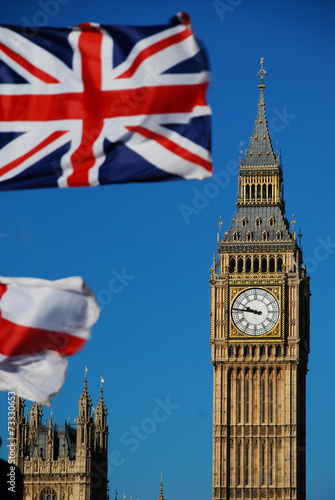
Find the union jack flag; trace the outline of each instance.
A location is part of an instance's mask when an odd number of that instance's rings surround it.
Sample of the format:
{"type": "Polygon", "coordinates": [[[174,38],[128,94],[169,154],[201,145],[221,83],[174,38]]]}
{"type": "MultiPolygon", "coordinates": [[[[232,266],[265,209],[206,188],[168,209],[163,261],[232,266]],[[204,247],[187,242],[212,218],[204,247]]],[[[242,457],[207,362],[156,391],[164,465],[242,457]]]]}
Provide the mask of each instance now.
{"type": "Polygon", "coordinates": [[[169,25],[145,26],[109,26],[87,23],[71,28],[27,28],[4,25],[0,27],[0,190],[54,187],[88,186],[135,181],[152,181],[176,178],[201,179],[210,176],[212,169],[210,154],[210,110],[205,98],[209,75],[206,56],[193,34],[189,16],[185,13],[176,15],[169,25]]]}

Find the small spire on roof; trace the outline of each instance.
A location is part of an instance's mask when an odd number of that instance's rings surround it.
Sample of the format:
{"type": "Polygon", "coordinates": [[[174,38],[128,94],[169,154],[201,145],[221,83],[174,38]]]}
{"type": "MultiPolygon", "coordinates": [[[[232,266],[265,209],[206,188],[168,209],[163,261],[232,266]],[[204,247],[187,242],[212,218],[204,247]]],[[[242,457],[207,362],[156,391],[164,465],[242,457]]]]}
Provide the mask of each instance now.
{"type": "Polygon", "coordinates": [[[262,56],[261,61],[261,68],[258,72],[256,76],[258,77],[259,75],[261,78],[261,83],[259,85],[260,90],[261,88],[263,89],[265,88],[265,84],[263,83],[263,79],[264,75],[267,76],[267,72],[264,70],[263,66],[264,62],[264,58],[262,56]]]}
{"type": "Polygon", "coordinates": [[[164,498],[163,491],[163,487],[162,474],[161,472],[161,476],[160,491],[160,495],[158,500],[165,500],[164,498]]]}

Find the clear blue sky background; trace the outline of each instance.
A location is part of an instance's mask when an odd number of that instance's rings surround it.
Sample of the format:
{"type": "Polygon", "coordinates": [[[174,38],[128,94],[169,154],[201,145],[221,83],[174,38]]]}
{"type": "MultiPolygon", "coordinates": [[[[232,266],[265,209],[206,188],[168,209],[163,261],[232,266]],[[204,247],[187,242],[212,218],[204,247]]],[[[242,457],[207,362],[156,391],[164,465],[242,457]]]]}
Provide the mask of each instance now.
{"type": "MultiPolygon", "coordinates": [[[[334,498],[335,436],[333,426],[335,409],[334,386],[334,256],[335,252],[334,215],[334,47],[334,3],[326,0],[308,1],[223,0],[219,2],[192,0],[162,2],[146,0],[103,1],[59,0],[58,9],[46,15],[42,7],[47,2],[17,0],[1,9],[1,23],[67,26],[89,21],[111,24],[163,24],[181,9],[191,14],[195,32],[203,42],[209,55],[212,77],[208,98],[213,110],[213,157],[215,174],[226,175],[225,187],[213,188],[213,180],[57,190],[0,193],[0,274],[7,276],[28,276],[54,279],[81,274],[103,304],[101,316],[85,349],[71,359],[65,385],[52,404],[55,421],[74,420],[78,412],[77,403],[83,387],[84,367],[88,365],[88,388],[95,406],[98,400],[101,376],[105,378],[104,395],[108,410],[110,459],[118,457],[117,464],[110,468],[109,478],[112,497],[116,489],[128,499],[153,500],[159,496],[160,473],[163,472],[165,500],[211,499],[212,435],[212,372],[209,343],[209,271],[216,246],[219,215],[223,220],[223,231],[228,229],[235,211],[240,141],[246,147],[252,132],[257,111],[258,93],[256,74],[263,56],[268,74],[265,93],[267,115],[274,146],[278,143],[283,159],[287,216],[296,215],[296,229],[302,228],[304,255],[311,278],[311,351],[307,384],[307,499],[330,500],[334,498]],[[174,406],[166,420],[150,428],[150,420],[159,400],[164,403],[168,397],[174,406]],[[138,445],[122,442],[120,436],[131,432],[132,426],[147,429],[138,445]],[[128,276],[117,293],[105,296],[111,277],[123,272],[128,276]],[[186,220],[181,212],[182,203],[198,210],[186,220]]],[[[7,393],[0,393],[1,418],[0,433],[6,438],[7,393]]],[[[44,409],[44,417],[49,418],[51,409],[44,409]]],[[[4,446],[0,456],[7,457],[4,446]]]]}

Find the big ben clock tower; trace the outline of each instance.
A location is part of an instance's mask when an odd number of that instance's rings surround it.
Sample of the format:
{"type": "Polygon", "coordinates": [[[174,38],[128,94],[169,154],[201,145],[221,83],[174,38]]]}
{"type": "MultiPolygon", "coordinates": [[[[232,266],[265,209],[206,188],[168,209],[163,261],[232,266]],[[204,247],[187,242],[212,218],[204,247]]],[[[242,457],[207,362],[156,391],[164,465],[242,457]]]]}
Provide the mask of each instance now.
{"type": "Polygon", "coordinates": [[[238,183],[237,210],[230,227],[219,239],[211,273],[210,339],[214,372],[213,433],[213,500],[256,499],[302,500],[306,498],[305,483],[305,410],[306,406],[305,385],[309,348],[309,279],[303,266],[302,251],[296,239],[293,220],[290,226],[285,216],[282,167],[278,157],[273,150],[266,119],[264,96],[264,79],[263,58],[261,64],[259,89],[260,93],[256,121],[248,149],[240,164],[238,183]]]}

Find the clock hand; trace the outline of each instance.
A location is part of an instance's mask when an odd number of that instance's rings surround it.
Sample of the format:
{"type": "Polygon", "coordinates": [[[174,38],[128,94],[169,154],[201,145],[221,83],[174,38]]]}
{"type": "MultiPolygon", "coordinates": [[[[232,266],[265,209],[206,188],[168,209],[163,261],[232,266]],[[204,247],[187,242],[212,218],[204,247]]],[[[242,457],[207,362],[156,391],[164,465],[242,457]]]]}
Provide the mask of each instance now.
{"type": "Polygon", "coordinates": [[[234,310],[245,312],[249,312],[259,315],[263,314],[262,313],[261,311],[257,311],[252,309],[248,307],[246,307],[246,309],[231,308],[234,310]]]}

